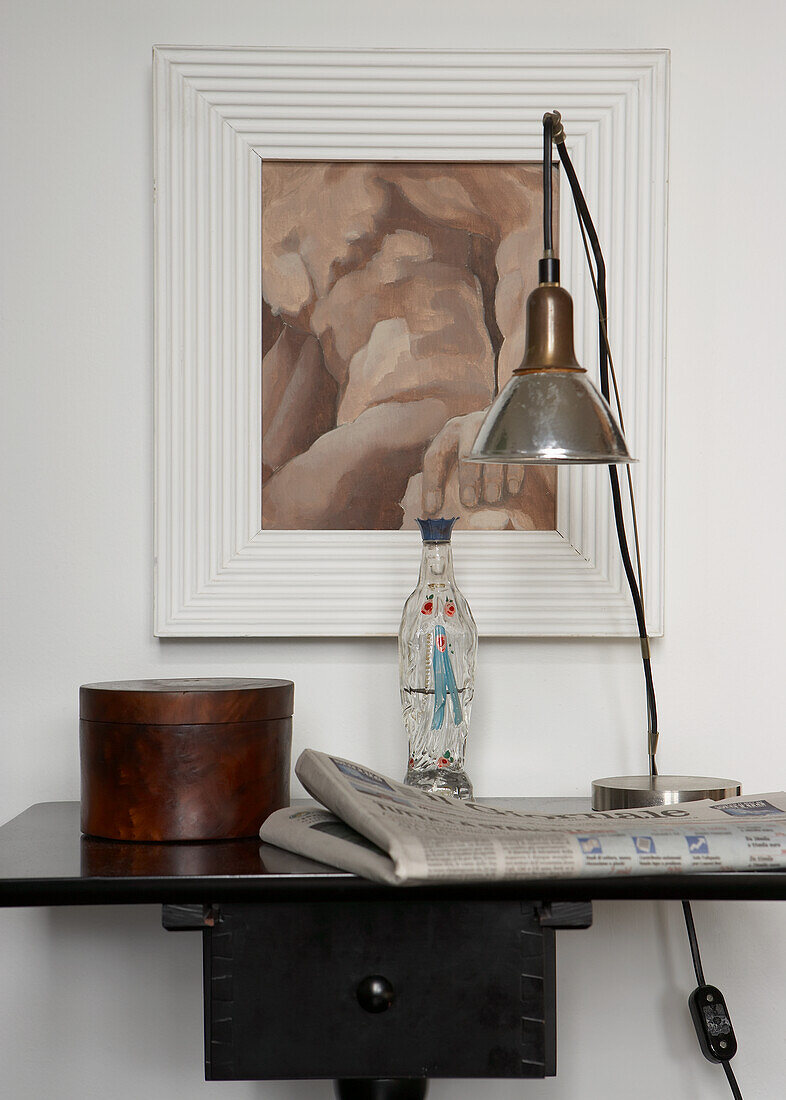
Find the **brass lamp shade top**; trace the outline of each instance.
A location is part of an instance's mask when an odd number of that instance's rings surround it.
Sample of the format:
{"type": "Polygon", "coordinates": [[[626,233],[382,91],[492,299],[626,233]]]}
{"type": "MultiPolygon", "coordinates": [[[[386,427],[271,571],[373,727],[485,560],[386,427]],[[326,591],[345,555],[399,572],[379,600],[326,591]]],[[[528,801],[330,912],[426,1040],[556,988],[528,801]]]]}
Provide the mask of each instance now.
{"type": "Polygon", "coordinates": [[[522,363],[491,406],[467,459],[478,462],[560,464],[580,463],[615,464],[632,462],[623,437],[607,402],[592,384],[576,359],[573,346],[573,310],[571,296],[557,284],[541,284],[530,295],[527,302],[527,340],[522,363]]]}

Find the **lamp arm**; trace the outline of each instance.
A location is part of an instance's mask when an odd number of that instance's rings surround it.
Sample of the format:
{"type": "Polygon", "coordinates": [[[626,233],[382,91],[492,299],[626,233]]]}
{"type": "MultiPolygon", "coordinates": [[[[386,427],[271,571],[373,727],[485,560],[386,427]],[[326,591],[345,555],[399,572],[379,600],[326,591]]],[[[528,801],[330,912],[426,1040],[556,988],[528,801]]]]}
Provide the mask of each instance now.
{"type": "MultiPolygon", "coordinates": [[[[632,598],[641,647],[648,713],[648,755],[650,776],[657,775],[656,755],[659,732],[656,700],[641,580],[642,575],[633,486],[628,470],[628,484],[634,529],[637,569],[633,567],[625,524],[617,466],[608,465],[616,533],[624,570],[632,598]]],[[[598,236],[565,143],[565,135],[558,112],[544,116],[544,137],[548,122],[549,131],[554,131],[553,138],[571,190],[583,237],[599,311],[599,376],[601,392],[606,400],[610,402],[609,371],[610,353],[607,326],[606,268],[598,236]],[[587,240],[594,259],[595,272],[590,261],[587,240]]],[[[622,415],[615,383],[615,392],[621,420],[622,415]]],[[[544,160],[550,161],[551,157],[544,152],[544,160]]]]}
{"type": "Polygon", "coordinates": [[[542,179],[543,201],[543,256],[539,263],[539,283],[558,284],[560,279],[559,259],[555,257],[553,246],[553,204],[552,193],[553,181],[552,158],[552,145],[563,132],[559,112],[549,112],[543,115],[543,174],[542,179]]]}

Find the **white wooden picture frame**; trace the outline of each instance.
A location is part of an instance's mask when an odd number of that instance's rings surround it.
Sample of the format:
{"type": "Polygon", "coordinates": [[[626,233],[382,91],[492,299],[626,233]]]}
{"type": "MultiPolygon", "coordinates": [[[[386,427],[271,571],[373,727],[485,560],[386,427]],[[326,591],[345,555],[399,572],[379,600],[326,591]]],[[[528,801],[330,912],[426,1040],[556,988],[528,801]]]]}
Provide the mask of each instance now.
{"type": "MultiPolygon", "coordinates": [[[[159,636],[314,636],[391,635],[397,631],[402,603],[416,581],[420,536],[410,531],[261,531],[261,503],[261,159],[538,160],[542,154],[542,114],[552,108],[562,112],[570,152],[599,231],[609,268],[610,336],[624,404],[628,446],[641,462],[634,470],[650,633],[663,631],[663,505],[668,51],[496,52],[158,47],[154,48],[156,393],[155,558],[155,633],[159,636]]],[[[605,467],[561,468],[556,532],[454,532],[457,579],[471,603],[482,636],[634,635],[636,626],[614,536],[605,467]]],[[[574,294],[577,354],[591,373],[597,368],[597,318],[569,192],[564,190],[560,202],[562,282],[574,294]]]]}

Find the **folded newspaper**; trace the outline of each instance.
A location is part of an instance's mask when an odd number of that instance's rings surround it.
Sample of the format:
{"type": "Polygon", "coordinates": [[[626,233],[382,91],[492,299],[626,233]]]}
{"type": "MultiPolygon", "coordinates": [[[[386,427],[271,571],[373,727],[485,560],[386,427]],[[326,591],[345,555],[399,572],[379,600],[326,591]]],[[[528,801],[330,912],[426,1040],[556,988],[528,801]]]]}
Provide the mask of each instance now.
{"type": "Polygon", "coordinates": [[[513,810],[476,802],[460,802],[398,783],[359,764],[312,750],[303,751],[295,770],[304,787],[325,809],[284,808],[269,816],[260,830],[261,838],[268,843],[383,883],[414,884],[429,882],[510,881],[549,877],[643,875],[689,871],[786,870],[786,792],[624,811],[543,813],[513,810]]]}

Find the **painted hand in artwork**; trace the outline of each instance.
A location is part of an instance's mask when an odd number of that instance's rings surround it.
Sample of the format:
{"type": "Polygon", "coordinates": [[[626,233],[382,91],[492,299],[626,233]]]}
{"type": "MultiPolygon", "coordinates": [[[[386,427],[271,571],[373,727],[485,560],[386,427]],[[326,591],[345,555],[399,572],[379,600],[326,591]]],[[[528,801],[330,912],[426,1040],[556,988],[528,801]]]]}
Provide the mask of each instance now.
{"type": "Polygon", "coordinates": [[[479,464],[465,461],[487,411],[483,409],[448,420],[425,452],[422,474],[411,480],[404,502],[406,527],[410,512],[434,516],[447,514],[460,516],[463,529],[491,529],[538,530],[553,527],[556,492],[556,471],[554,467],[521,465],[479,464]]]}

